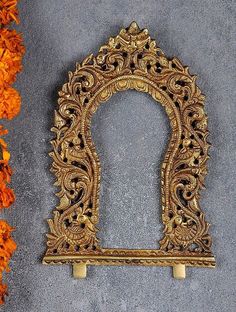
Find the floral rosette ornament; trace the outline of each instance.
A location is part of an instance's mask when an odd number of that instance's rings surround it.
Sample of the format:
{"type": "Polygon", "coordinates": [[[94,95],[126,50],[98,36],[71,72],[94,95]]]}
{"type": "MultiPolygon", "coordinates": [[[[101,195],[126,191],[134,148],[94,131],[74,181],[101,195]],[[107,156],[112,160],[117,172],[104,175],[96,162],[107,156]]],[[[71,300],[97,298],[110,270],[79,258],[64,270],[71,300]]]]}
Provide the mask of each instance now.
{"type": "MultiPolygon", "coordinates": [[[[20,112],[21,98],[17,90],[15,90],[11,85],[16,81],[16,74],[22,70],[22,58],[25,51],[21,35],[14,30],[8,29],[6,27],[9,23],[14,22],[19,23],[17,4],[17,0],[0,0],[0,119],[12,119],[20,112]]],[[[11,180],[12,170],[9,164],[10,154],[7,149],[7,144],[1,137],[9,132],[3,128],[0,124],[0,209],[9,208],[14,201],[15,197],[13,190],[7,186],[11,180]]],[[[2,283],[3,273],[5,272],[9,272],[9,262],[13,253],[16,248],[16,244],[12,238],[11,233],[13,229],[5,220],[0,220],[0,304],[4,304],[5,295],[7,295],[7,285],[2,283]]]]}

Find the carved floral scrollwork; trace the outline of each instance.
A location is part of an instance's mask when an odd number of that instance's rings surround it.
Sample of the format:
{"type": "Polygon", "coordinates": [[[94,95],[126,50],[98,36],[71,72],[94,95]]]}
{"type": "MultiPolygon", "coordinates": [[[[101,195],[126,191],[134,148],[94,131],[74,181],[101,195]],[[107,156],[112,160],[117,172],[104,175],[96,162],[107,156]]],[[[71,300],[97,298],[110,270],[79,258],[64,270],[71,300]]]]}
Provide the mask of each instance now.
{"type": "MultiPolygon", "coordinates": [[[[90,128],[91,118],[100,104],[106,101],[116,92],[131,89],[148,93],[164,107],[169,118],[172,130],[171,136],[162,166],[161,186],[162,190],[162,218],[164,226],[164,235],[160,243],[160,250],[145,252],[150,255],[154,253],[164,254],[195,255],[210,255],[211,239],[208,233],[209,226],[199,205],[200,190],[204,187],[204,178],[207,173],[206,163],[208,158],[208,142],[207,117],[204,110],[204,98],[196,84],[196,77],[189,74],[188,67],[184,67],[177,58],[168,59],[162,51],[150,37],[146,29],[142,30],[133,22],[128,29],[122,29],[119,35],[109,39],[108,43],[101,47],[97,56],[89,55],[81,64],[77,64],[75,72],[69,72],[69,81],[64,85],[59,93],[58,108],[55,112],[55,123],[52,129],[56,137],[52,140],[53,150],[50,154],[53,159],[52,171],[58,180],[54,184],[59,187],[58,195],[60,202],[54,213],[54,218],[49,220],[50,231],[48,235],[48,244],[47,255],[86,254],[117,254],[115,250],[102,249],[97,238],[97,231],[100,183],[100,163],[91,136],[90,128]]],[[[118,255],[123,251],[119,250],[118,255]]]]}

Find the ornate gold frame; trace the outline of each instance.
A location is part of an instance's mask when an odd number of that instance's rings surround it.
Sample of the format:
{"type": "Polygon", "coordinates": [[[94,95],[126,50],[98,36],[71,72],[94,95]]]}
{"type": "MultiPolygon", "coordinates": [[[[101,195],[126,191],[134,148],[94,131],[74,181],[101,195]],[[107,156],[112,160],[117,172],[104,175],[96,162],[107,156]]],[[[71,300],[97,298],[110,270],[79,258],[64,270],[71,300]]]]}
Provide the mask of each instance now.
{"type": "Polygon", "coordinates": [[[75,73],[69,72],[69,82],[65,84],[59,94],[58,109],[55,113],[55,124],[52,130],[57,135],[51,142],[55,150],[50,155],[53,159],[52,171],[57,179],[55,185],[61,188],[57,195],[61,201],[54,211],[54,218],[49,220],[50,234],[48,234],[47,250],[43,260],[43,264],[73,264],[74,277],[86,277],[86,265],[140,265],[173,266],[174,278],[185,278],[185,266],[214,267],[215,261],[210,249],[211,245],[211,238],[208,233],[209,226],[199,205],[199,192],[204,186],[203,181],[207,171],[206,165],[209,145],[208,141],[207,118],[204,109],[204,98],[196,84],[196,77],[189,74],[188,67],[184,67],[176,57],[169,60],[150,37],[147,29],[140,30],[136,23],[132,22],[128,29],[122,29],[118,36],[110,38],[108,44],[101,47],[97,56],[89,55],[81,64],[77,64],[75,73]],[[100,183],[100,162],[91,138],[90,124],[91,118],[101,103],[107,101],[115,92],[131,89],[148,93],[164,107],[170,120],[172,132],[162,166],[161,177],[162,203],[162,218],[164,226],[164,235],[160,243],[160,249],[150,250],[108,249],[102,248],[96,235],[97,231],[100,183]]]}

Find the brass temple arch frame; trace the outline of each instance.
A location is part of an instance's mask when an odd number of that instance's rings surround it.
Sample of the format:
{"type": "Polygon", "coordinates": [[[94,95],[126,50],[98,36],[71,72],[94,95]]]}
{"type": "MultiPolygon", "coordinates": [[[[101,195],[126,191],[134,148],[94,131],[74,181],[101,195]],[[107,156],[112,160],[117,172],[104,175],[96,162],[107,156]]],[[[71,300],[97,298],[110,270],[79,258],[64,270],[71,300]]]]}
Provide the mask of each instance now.
{"type": "Polygon", "coordinates": [[[209,226],[199,205],[199,192],[203,187],[204,178],[207,172],[206,164],[208,157],[208,142],[207,117],[204,110],[204,98],[196,84],[196,77],[189,74],[188,67],[184,67],[177,58],[168,59],[162,51],[150,37],[147,29],[140,30],[134,21],[127,29],[122,29],[118,35],[109,39],[108,43],[101,47],[97,56],[89,55],[81,64],[77,64],[75,73],[69,72],[69,82],[65,84],[59,94],[58,108],[55,112],[55,122],[52,130],[56,135],[52,142],[54,150],[50,155],[53,159],[52,171],[58,180],[54,184],[60,188],[57,195],[61,201],[54,211],[54,218],[48,220],[50,231],[48,235],[47,250],[43,260],[44,264],[73,264],[73,275],[78,278],[86,277],[86,265],[137,265],[172,266],[174,277],[185,278],[185,266],[208,267],[215,267],[215,261],[211,251],[211,238],[208,233],[209,226]],[[169,118],[172,132],[161,170],[162,218],[164,229],[159,249],[151,250],[118,249],[102,248],[97,237],[97,225],[99,218],[100,162],[91,138],[90,124],[92,116],[100,104],[108,100],[115,92],[131,89],[148,93],[164,107],[169,118]]]}

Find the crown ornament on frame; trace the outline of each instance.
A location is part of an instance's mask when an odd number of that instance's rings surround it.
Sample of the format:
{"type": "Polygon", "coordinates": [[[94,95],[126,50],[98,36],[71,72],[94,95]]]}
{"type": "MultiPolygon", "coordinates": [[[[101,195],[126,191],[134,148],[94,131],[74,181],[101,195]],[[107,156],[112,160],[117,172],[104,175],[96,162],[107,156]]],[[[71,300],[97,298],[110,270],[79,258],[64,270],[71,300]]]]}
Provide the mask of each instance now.
{"type": "Polygon", "coordinates": [[[207,173],[206,163],[208,159],[207,118],[204,108],[204,97],[196,84],[196,77],[189,74],[188,67],[184,67],[176,57],[169,60],[150,37],[147,29],[140,30],[136,23],[132,22],[128,29],[122,29],[118,35],[109,39],[108,43],[101,47],[97,56],[90,55],[80,64],[76,64],[75,73],[69,72],[69,82],[64,85],[59,93],[58,108],[55,112],[55,121],[52,130],[56,135],[52,142],[54,150],[50,155],[53,159],[52,170],[58,180],[54,184],[61,189],[57,194],[61,202],[53,212],[54,218],[48,220],[50,232],[47,236],[47,250],[43,260],[43,264],[73,264],[73,277],[80,278],[86,277],[86,265],[129,265],[172,266],[174,278],[185,278],[185,266],[208,267],[215,267],[215,260],[211,252],[211,238],[208,233],[209,225],[199,205],[199,192],[204,186],[204,178],[207,173]],[[120,249],[102,248],[97,237],[97,224],[99,220],[100,162],[91,138],[91,119],[100,104],[108,100],[115,92],[132,89],[149,94],[164,107],[169,118],[172,131],[161,169],[161,187],[162,219],[164,230],[159,249],[149,250],[120,249]]]}

